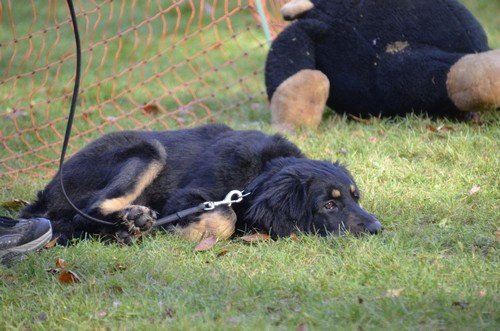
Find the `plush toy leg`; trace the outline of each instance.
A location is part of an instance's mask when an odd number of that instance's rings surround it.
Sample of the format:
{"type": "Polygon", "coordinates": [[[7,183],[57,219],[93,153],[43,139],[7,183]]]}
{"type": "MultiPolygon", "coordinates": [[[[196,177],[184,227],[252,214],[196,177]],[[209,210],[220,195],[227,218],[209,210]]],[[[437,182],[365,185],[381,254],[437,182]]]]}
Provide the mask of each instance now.
{"type": "Polygon", "coordinates": [[[289,131],[298,127],[316,128],[321,121],[324,109],[329,92],[329,80],[323,73],[317,70],[303,69],[285,80],[277,88],[272,97],[270,106],[272,118],[272,123],[277,126],[280,130],[289,131]]]}
{"type": "Polygon", "coordinates": [[[449,97],[460,110],[472,112],[491,109],[495,109],[500,107],[500,50],[493,50],[481,53],[467,55],[463,57],[452,66],[447,77],[447,88],[449,97]]]}

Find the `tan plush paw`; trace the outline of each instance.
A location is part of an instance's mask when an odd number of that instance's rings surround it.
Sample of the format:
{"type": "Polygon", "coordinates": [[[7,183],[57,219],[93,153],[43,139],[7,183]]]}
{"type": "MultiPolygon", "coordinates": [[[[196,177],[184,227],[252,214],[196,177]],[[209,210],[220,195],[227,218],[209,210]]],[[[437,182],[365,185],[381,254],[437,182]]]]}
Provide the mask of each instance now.
{"type": "Polygon", "coordinates": [[[463,57],[452,66],[447,77],[447,88],[449,97],[460,110],[473,112],[478,111],[500,108],[500,50],[493,50],[481,53],[467,55],[463,57]]]}
{"type": "Polygon", "coordinates": [[[321,72],[317,70],[304,69],[287,79],[277,88],[272,97],[270,106],[272,119],[273,124],[283,131],[287,131],[299,127],[316,128],[321,121],[324,109],[329,93],[330,84],[328,78],[321,72]]]}
{"type": "Polygon", "coordinates": [[[285,20],[292,20],[296,18],[300,15],[314,8],[314,4],[309,0],[292,0],[281,7],[281,11],[280,9],[282,15],[285,20]]]}

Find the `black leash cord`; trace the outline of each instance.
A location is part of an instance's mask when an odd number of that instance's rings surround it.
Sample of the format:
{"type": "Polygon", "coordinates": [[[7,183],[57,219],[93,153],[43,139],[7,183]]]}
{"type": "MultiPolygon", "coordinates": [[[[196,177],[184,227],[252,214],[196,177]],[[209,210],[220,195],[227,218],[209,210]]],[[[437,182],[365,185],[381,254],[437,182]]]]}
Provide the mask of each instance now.
{"type": "Polygon", "coordinates": [[[189,215],[197,213],[206,210],[206,206],[205,203],[202,203],[197,206],[177,212],[168,216],[158,219],[153,225],[153,227],[157,227],[163,225],[174,222],[175,221],[179,221],[183,218],[189,215]]]}
{"type": "Polygon", "coordinates": [[[63,165],[67,148],[71,134],[72,125],[79,91],[80,86],[81,66],[81,49],[79,33],[75,12],[72,0],[67,0],[68,7],[70,12],[74,33],[76,48],[76,62],[75,81],[70,110],[67,123],[65,134],[60,157],[59,170],[60,186],[63,194],[68,203],[79,215],[87,219],[101,224],[114,226],[118,224],[115,223],[107,222],[93,217],[80,210],[79,208],[75,206],[65,191],[63,179],[63,165]]]}
{"type": "MultiPolygon", "coordinates": [[[[74,33],[76,48],[76,62],[75,81],[70,110],[67,123],[63,144],[60,157],[59,170],[60,187],[66,200],[76,213],[88,220],[108,226],[117,226],[121,224],[109,222],[90,216],[75,206],[65,191],[63,177],[63,167],[65,156],[71,133],[80,84],[81,68],[81,49],[79,33],[76,16],[72,0],[67,0],[68,7],[70,12],[74,33]]],[[[233,203],[240,202],[243,197],[249,194],[243,195],[242,191],[234,190],[229,192],[225,199],[217,202],[206,202],[194,207],[179,211],[171,215],[158,219],[153,226],[155,227],[177,221],[189,215],[200,212],[213,209],[215,205],[225,204],[230,206],[233,203]],[[235,199],[234,195],[238,196],[235,199]]]]}
{"type": "MultiPolygon", "coordinates": [[[[66,200],[76,213],[88,220],[108,226],[117,226],[121,224],[109,222],[90,216],[75,206],[65,191],[63,177],[63,167],[65,156],[71,133],[80,84],[81,68],[81,46],[76,16],[72,0],[67,0],[68,7],[70,12],[74,33],[76,48],[76,62],[75,81],[70,110],[69,114],[62,148],[60,157],[59,170],[60,187],[66,200]]],[[[177,212],[177,213],[167,216],[158,220],[159,222],[155,223],[155,227],[176,221],[181,219],[188,215],[203,211],[207,207],[203,203],[198,206],[177,212]]]]}

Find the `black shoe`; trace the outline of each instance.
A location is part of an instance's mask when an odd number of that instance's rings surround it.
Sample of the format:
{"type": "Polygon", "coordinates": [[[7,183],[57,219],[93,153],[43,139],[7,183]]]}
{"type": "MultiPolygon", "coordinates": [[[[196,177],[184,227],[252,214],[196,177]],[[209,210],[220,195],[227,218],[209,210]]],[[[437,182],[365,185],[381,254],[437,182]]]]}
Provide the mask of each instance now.
{"type": "Polygon", "coordinates": [[[51,239],[52,233],[51,225],[49,219],[41,218],[21,219],[19,221],[4,217],[0,217],[0,262],[7,265],[13,260],[19,258],[26,253],[40,249],[51,239]]]}

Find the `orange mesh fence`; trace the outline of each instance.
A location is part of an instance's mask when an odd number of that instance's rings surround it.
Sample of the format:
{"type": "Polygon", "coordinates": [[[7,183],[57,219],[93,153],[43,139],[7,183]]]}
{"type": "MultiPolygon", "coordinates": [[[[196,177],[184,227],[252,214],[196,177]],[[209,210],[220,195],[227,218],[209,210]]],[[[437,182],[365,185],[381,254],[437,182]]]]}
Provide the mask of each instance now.
{"type": "MultiPolygon", "coordinates": [[[[112,0],[92,1],[74,0],[81,39],[82,55],[82,75],[80,92],[68,154],[72,154],[91,140],[105,132],[130,129],[169,129],[192,126],[210,121],[261,119],[267,108],[263,72],[268,47],[255,1],[217,0],[150,0],[146,1],[112,0]]],[[[0,177],[16,177],[19,173],[53,175],[58,161],[72,95],[76,58],[73,32],[65,0],[30,1],[6,0],[0,3],[0,177]]],[[[273,37],[284,25],[278,12],[284,0],[261,0],[264,14],[273,37]]]]}

